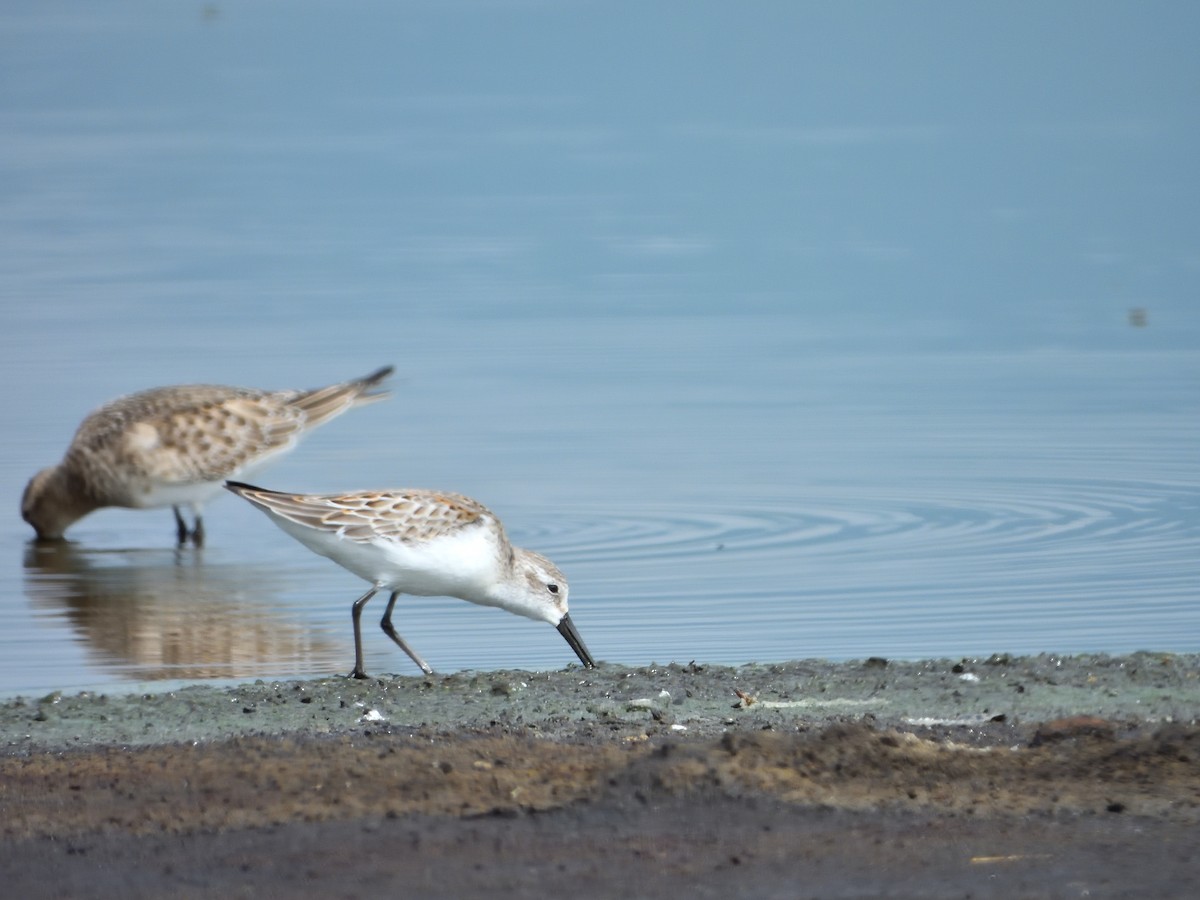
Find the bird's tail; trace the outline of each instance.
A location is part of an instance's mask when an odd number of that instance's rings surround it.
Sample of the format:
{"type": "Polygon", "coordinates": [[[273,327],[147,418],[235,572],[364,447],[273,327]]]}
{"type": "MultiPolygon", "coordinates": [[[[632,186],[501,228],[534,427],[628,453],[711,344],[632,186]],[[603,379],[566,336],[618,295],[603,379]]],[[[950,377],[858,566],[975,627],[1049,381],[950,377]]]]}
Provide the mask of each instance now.
{"type": "Polygon", "coordinates": [[[351,408],[380,400],[390,396],[389,390],[374,390],[393,373],[394,368],[389,365],[361,378],[301,393],[289,400],[290,405],[306,412],[306,426],[311,427],[321,424],[351,408]]]}

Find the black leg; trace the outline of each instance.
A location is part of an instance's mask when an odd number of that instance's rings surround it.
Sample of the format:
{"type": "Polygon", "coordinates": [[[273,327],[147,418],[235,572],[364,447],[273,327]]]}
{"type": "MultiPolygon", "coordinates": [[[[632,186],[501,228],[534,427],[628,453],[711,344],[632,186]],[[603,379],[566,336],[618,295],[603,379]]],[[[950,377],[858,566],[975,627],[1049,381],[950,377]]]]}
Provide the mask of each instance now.
{"type": "Polygon", "coordinates": [[[197,510],[194,514],[194,527],[189,529],[185,520],[178,506],[173,506],[172,509],[174,514],[177,532],[177,540],[178,546],[182,547],[190,541],[197,549],[203,546],[205,538],[205,533],[201,516],[197,510]]]}
{"type": "Polygon", "coordinates": [[[395,630],[391,619],[394,606],[400,592],[396,591],[391,594],[383,617],[380,624],[383,631],[417,664],[426,675],[433,675],[433,670],[407,643],[395,630]]]}
{"type": "Polygon", "coordinates": [[[378,587],[373,587],[352,604],[352,616],[355,647],[355,669],[350,673],[350,677],[364,680],[367,676],[364,670],[360,620],[363,608],[366,604],[378,591],[378,587]]]}
{"type": "Polygon", "coordinates": [[[179,546],[183,546],[187,543],[189,532],[185,521],[178,506],[172,506],[175,519],[177,531],[177,541],[179,546]]]}

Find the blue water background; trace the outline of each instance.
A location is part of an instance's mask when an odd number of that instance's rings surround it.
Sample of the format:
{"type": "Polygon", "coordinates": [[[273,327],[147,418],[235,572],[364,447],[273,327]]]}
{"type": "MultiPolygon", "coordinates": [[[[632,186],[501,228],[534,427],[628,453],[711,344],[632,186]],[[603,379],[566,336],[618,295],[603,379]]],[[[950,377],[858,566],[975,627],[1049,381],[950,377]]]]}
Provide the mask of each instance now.
{"type": "MultiPolygon", "coordinates": [[[[626,664],[1014,654],[1200,650],[1200,53],[1200,8],[1185,4],[725,3],[12,3],[0,10],[0,410],[0,694],[347,672],[352,662],[349,605],[365,586],[229,496],[211,505],[204,552],[173,550],[170,512],[101,511],[77,524],[66,551],[38,555],[16,510],[27,478],[58,459],[83,415],[110,397],[155,385],[194,382],[308,388],[395,364],[394,397],[333,422],[256,480],[287,491],[424,486],[476,495],[504,518],[515,541],[551,556],[570,577],[572,616],[596,658],[626,664]]],[[[439,670],[564,666],[575,658],[553,628],[446,598],[404,598],[397,628],[439,670]]],[[[368,611],[368,671],[417,671],[376,628],[368,611]]]]}

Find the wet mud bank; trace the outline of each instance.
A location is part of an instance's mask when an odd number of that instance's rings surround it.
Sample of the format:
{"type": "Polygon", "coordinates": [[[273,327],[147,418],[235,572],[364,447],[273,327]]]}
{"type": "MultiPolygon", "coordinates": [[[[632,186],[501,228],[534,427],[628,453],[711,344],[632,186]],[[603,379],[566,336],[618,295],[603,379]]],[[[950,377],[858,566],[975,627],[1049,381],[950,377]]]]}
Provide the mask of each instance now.
{"type": "Polygon", "coordinates": [[[20,895],[224,896],[241,889],[258,895],[365,896],[406,887],[430,896],[517,896],[560,889],[584,896],[668,896],[684,886],[699,896],[866,896],[902,893],[936,896],[1184,895],[1200,872],[1194,832],[1200,815],[1200,657],[1139,655],[829,664],[817,660],[732,668],[691,664],[546,673],[492,672],[425,678],[324,679],[188,689],[161,694],[18,698],[0,707],[0,868],[20,895]]]}

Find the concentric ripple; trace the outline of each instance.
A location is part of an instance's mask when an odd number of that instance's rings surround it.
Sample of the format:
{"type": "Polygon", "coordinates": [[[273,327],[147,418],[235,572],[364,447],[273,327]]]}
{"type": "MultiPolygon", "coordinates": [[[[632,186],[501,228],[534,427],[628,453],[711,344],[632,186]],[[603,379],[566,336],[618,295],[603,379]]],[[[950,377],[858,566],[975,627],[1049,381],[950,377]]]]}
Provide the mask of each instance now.
{"type": "Polygon", "coordinates": [[[993,555],[1021,550],[1034,556],[1062,551],[1065,545],[1079,544],[1093,551],[1119,543],[1124,550],[1160,552],[1179,542],[1194,541],[1200,531],[1200,492],[1194,486],[1139,483],[1053,482],[972,482],[970,494],[947,487],[832,494],[827,490],[786,501],[755,499],[733,509],[730,500],[718,507],[652,506],[591,517],[551,519],[532,539],[577,562],[622,562],[702,557],[715,550],[754,555],[790,551],[830,554],[891,553],[926,546],[940,556],[951,554],[993,555]]]}
{"type": "Polygon", "coordinates": [[[531,540],[561,563],[572,578],[572,601],[583,606],[580,618],[602,618],[615,634],[635,608],[648,633],[671,635],[669,656],[737,661],[794,656],[933,655],[1004,650],[1033,652],[1053,648],[1120,650],[1177,645],[1183,628],[1200,637],[1200,492],[1194,485],[1150,482],[976,480],[960,485],[944,483],[882,489],[797,491],[795,497],[715,502],[704,507],[653,506],[584,518],[551,518],[531,540]]]}

